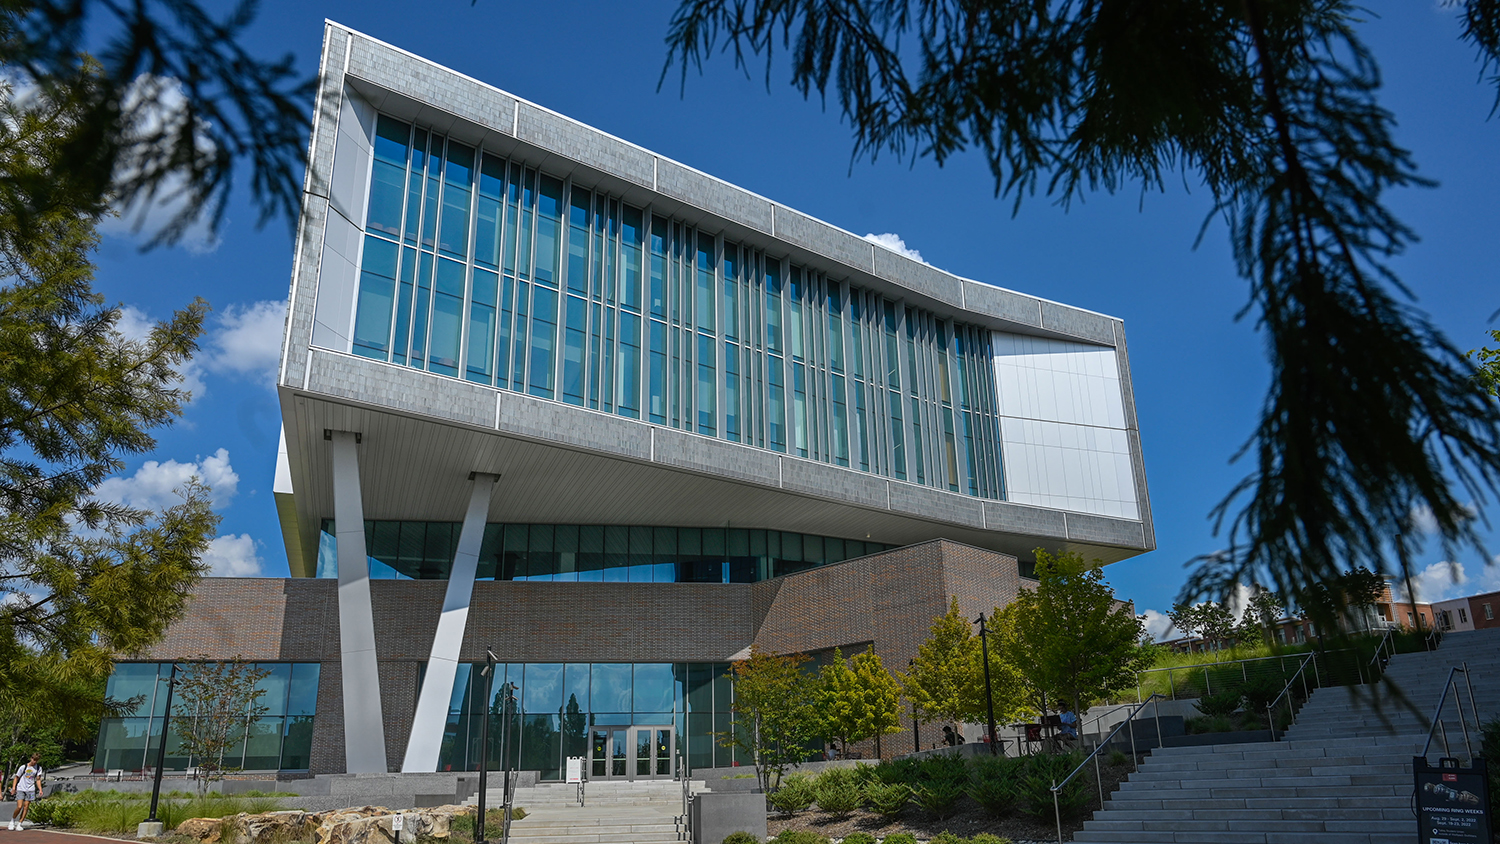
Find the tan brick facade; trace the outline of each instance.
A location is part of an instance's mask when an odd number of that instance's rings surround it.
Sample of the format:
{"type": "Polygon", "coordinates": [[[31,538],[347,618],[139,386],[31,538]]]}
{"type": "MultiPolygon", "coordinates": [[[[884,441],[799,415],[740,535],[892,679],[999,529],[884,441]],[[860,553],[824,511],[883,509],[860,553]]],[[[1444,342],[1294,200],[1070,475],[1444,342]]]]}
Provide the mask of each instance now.
{"type": "MultiPolygon", "coordinates": [[[[508,662],[720,662],[735,659],[753,644],[773,652],[853,651],[872,644],[889,669],[903,669],[937,616],[945,612],[953,595],[969,618],[1010,602],[1021,585],[1016,558],[944,540],[935,540],[755,584],[476,582],[461,658],[478,663],[488,646],[508,662]]],[[[148,659],[241,658],[249,660],[322,663],[311,764],[313,773],[342,772],[344,753],[336,581],[324,579],[209,579],[199,583],[185,613],[148,659]]],[[[419,667],[428,657],[447,582],[380,580],[371,582],[388,759],[395,765],[402,759],[416,704],[419,667]]],[[[892,735],[886,746],[909,746],[910,739],[892,735]]]]}

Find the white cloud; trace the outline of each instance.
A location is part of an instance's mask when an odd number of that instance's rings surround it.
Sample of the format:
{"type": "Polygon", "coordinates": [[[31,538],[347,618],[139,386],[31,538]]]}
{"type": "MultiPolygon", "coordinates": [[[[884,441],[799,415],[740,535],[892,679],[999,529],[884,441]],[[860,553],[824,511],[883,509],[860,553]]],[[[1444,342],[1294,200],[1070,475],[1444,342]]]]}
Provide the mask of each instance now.
{"type": "Polygon", "coordinates": [[[262,575],[262,561],[257,552],[257,542],[246,532],[239,535],[230,534],[217,537],[212,540],[203,560],[208,566],[208,575],[219,577],[254,577],[262,575]]]}
{"type": "Polygon", "coordinates": [[[884,233],[880,234],[868,233],[863,238],[877,245],[922,263],[926,263],[919,251],[908,247],[900,236],[894,233],[884,233]]]}
{"type": "MultiPolygon", "coordinates": [[[[135,117],[130,138],[137,146],[127,149],[116,173],[116,182],[123,182],[142,169],[146,155],[155,156],[181,132],[189,118],[186,108],[186,96],[181,82],[173,78],[142,74],[134,79],[123,103],[125,113],[135,117]]],[[[189,205],[186,177],[175,174],[163,179],[152,198],[141,195],[128,204],[114,208],[118,215],[106,217],[100,224],[100,230],[107,234],[142,243],[149,241],[189,205]]],[[[194,254],[211,253],[217,249],[220,240],[210,230],[209,215],[205,213],[191,224],[177,243],[194,254]]],[[[195,142],[200,151],[211,152],[214,147],[206,132],[199,128],[195,133],[195,142]]]]}
{"type": "Polygon", "coordinates": [[[207,343],[208,351],[204,358],[204,365],[212,372],[238,375],[273,386],[280,358],[287,307],[287,300],[265,300],[244,305],[232,303],[222,311],[207,343]]]}
{"type": "MultiPolygon", "coordinates": [[[[1468,566],[1448,561],[1436,562],[1413,574],[1412,585],[1420,602],[1435,602],[1500,590],[1500,555],[1496,555],[1488,564],[1481,564],[1478,571],[1471,571],[1468,566]]],[[[1398,600],[1406,600],[1405,584],[1396,579],[1394,590],[1398,600]]]]}
{"type": "Polygon", "coordinates": [[[1151,637],[1153,641],[1160,642],[1182,637],[1182,633],[1175,628],[1167,614],[1148,608],[1143,614],[1146,634],[1151,637]]]}
{"type": "Polygon", "coordinates": [[[99,499],[136,508],[157,510],[174,505],[181,499],[175,491],[181,488],[195,475],[212,489],[211,502],[216,507],[223,507],[236,495],[239,477],[232,467],[227,449],[220,448],[214,454],[195,462],[180,463],[170,459],[163,463],[153,460],[147,461],[130,477],[114,477],[107,479],[96,488],[95,493],[99,499]]]}
{"type": "Polygon", "coordinates": [[[1438,529],[1436,519],[1430,507],[1421,503],[1417,503],[1410,508],[1409,521],[1413,529],[1423,536],[1435,534],[1438,529]]]}

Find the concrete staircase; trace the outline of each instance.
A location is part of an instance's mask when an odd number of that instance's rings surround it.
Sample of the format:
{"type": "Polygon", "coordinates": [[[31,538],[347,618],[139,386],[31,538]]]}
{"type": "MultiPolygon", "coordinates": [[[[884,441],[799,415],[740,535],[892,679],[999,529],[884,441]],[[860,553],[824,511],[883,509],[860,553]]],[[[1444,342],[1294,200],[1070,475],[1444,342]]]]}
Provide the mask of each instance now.
{"type": "MultiPolygon", "coordinates": [[[[1411,813],[1411,757],[1420,753],[1449,668],[1468,661],[1481,721],[1500,715],[1500,629],[1449,634],[1437,652],[1399,655],[1392,658],[1386,674],[1417,709],[1413,712],[1384,691],[1375,706],[1368,695],[1357,697],[1348,688],[1334,687],[1316,690],[1298,714],[1297,722],[1280,742],[1156,749],[1073,840],[1116,844],[1409,844],[1416,839],[1416,825],[1411,813]]],[[[1451,697],[1444,714],[1454,755],[1466,756],[1451,697]]],[[[1441,756],[1442,744],[1436,740],[1429,757],[1441,756]]],[[[1464,709],[1468,712],[1467,690],[1461,687],[1464,709]]],[[[1471,736],[1477,753],[1479,736],[1471,736]]]]}
{"type": "MultiPolygon", "coordinates": [[[[676,819],[683,811],[681,782],[671,780],[610,781],[598,780],[588,783],[584,807],[577,803],[577,785],[546,783],[516,790],[512,805],[526,809],[527,817],[512,822],[510,840],[516,844],[666,844],[679,841],[676,819]]],[[[487,808],[501,806],[501,789],[489,789],[486,798],[487,808]]],[[[694,780],[689,784],[695,793],[707,792],[704,782],[694,780]]],[[[477,795],[465,802],[469,805],[477,803],[477,795]]]]}

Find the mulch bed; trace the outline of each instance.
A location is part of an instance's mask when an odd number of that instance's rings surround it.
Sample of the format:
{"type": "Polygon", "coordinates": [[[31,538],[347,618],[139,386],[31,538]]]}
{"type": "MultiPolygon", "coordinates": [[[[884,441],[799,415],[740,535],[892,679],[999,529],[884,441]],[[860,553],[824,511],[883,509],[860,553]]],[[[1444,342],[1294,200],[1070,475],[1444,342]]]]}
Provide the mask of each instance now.
{"type": "MultiPolygon", "coordinates": [[[[768,820],[768,832],[772,837],[787,829],[808,830],[831,839],[838,839],[854,832],[867,832],[879,838],[904,831],[925,840],[945,831],[965,837],[986,833],[1011,839],[1019,844],[1027,841],[1056,842],[1058,831],[1050,807],[1044,821],[1018,813],[1002,817],[992,816],[968,797],[962,797],[957,805],[957,813],[943,820],[935,820],[911,803],[893,820],[863,809],[858,810],[842,821],[815,809],[801,812],[789,818],[773,815],[768,820]]],[[[1069,842],[1100,807],[1095,774],[1091,767],[1079,774],[1094,799],[1088,809],[1075,819],[1064,818],[1062,824],[1063,840],[1069,842]]],[[[1113,793],[1135,769],[1128,760],[1117,766],[1101,764],[1102,783],[1106,795],[1113,793]]]]}

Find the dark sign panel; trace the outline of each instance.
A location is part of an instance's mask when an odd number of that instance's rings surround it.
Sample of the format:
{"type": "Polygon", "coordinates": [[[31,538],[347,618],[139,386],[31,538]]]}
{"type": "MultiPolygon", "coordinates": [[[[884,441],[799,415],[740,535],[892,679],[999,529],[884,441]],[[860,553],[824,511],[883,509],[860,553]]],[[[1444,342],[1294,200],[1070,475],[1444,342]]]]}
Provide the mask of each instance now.
{"type": "Polygon", "coordinates": [[[1414,757],[1415,792],[1418,820],[1419,844],[1490,844],[1493,826],[1489,813],[1487,772],[1484,758],[1474,757],[1471,766],[1464,767],[1454,758],[1441,758],[1437,766],[1431,766],[1424,757],[1414,757]]]}

